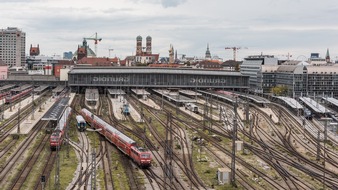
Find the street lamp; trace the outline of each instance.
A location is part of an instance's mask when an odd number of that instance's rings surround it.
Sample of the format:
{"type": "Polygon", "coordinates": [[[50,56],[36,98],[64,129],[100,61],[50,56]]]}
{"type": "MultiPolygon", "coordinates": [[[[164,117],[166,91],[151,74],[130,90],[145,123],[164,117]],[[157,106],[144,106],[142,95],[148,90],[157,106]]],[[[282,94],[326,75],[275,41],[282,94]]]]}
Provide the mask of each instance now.
{"type": "MultiPolygon", "coordinates": [[[[96,190],[96,160],[95,143],[95,138],[94,138],[92,150],[92,169],[91,173],[92,171],[91,184],[91,188],[92,190],[96,190]]],[[[87,131],[94,132],[98,132],[102,130],[102,128],[96,129],[86,128],[87,131]]]]}

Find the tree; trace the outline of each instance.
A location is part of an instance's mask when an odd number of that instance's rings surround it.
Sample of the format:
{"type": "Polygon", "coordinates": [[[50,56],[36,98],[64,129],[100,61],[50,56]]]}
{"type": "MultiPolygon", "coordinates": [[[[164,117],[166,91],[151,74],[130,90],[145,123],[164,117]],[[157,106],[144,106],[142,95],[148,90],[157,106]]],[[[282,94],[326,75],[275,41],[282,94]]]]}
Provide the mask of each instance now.
{"type": "Polygon", "coordinates": [[[283,96],[287,95],[288,91],[288,90],[287,86],[281,85],[282,86],[278,86],[271,88],[271,92],[275,95],[280,96],[285,95],[283,96]]]}

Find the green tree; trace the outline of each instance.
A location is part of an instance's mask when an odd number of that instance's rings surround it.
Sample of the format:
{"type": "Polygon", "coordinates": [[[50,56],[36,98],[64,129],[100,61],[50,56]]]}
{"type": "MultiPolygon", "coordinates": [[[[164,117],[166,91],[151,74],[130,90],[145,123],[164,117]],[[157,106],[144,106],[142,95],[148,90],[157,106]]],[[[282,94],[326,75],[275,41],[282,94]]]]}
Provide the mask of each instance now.
{"type": "Polygon", "coordinates": [[[277,86],[272,88],[271,91],[274,95],[280,96],[287,95],[288,90],[287,86],[281,85],[282,86],[277,86]]]}

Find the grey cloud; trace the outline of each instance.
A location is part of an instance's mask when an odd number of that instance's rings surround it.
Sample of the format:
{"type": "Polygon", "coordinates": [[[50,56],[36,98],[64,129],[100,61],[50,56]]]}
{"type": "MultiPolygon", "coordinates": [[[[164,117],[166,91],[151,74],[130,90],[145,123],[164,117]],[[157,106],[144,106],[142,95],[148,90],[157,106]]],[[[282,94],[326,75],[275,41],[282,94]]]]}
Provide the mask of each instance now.
{"type": "Polygon", "coordinates": [[[162,5],[166,8],[169,7],[177,7],[177,6],[186,2],[186,0],[161,0],[162,5]]]}
{"type": "Polygon", "coordinates": [[[185,3],[188,0],[131,0],[132,2],[139,3],[147,3],[160,4],[165,8],[172,7],[176,7],[180,5],[181,4],[185,3]]]}
{"type": "Polygon", "coordinates": [[[41,1],[43,0],[0,0],[0,3],[16,3],[20,2],[25,3],[34,2],[41,1]]]}

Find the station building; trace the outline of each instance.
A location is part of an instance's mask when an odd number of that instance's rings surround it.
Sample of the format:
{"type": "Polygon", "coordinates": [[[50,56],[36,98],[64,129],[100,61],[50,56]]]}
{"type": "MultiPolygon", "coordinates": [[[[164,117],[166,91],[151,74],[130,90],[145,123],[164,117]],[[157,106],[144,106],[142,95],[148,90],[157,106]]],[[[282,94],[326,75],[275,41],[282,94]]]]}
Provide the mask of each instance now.
{"type": "Polygon", "coordinates": [[[74,67],[68,74],[68,84],[73,90],[80,91],[87,87],[97,87],[101,90],[105,90],[108,88],[122,88],[127,90],[131,88],[176,88],[201,89],[228,89],[240,91],[244,91],[248,88],[249,76],[244,76],[238,72],[231,72],[220,70],[185,69],[183,68],[163,68],[141,67],[130,67],[126,68],[122,67],[74,67]]]}

